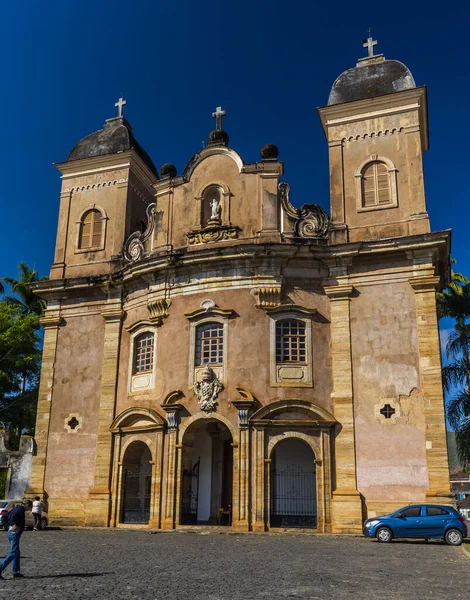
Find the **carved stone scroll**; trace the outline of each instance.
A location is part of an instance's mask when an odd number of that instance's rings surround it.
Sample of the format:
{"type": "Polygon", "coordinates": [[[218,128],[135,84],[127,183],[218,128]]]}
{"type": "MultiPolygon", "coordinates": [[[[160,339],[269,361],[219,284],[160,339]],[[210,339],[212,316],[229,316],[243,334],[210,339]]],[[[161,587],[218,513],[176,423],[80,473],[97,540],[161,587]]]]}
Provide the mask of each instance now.
{"type": "Polygon", "coordinates": [[[297,237],[306,238],[321,238],[325,236],[329,227],[329,218],[325,211],[317,204],[303,204],[301,208],[297,209],[290,202],[289,197],[290,185],[284,182],[280,182],[278,187],[278,191],[281,205],[288,217],[294,220],[294,232],[297,237]]]}
{"type": "Polygon", "coordinates": [[[149,239],[155,227],[156,209],[156,203],[150,203],[147,208],[147,226],[144,232],[136,231],[130,235],[125,243],[124,250],[124,256],[126,260],[131,261],[139,260],[145,253],[144,243],[149,239]]]}

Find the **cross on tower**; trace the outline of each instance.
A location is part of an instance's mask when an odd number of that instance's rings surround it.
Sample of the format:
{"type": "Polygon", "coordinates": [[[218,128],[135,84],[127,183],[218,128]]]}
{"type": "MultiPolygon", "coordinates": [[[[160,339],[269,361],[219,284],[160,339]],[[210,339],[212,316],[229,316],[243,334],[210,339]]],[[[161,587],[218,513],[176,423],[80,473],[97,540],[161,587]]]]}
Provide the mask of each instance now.
{"type": "Polygon", "coordinates": [[[216,120],[216,130],[221,131],[222,129],[222,117],[226,115],[226,111],[224,110],[219,106],[220,107],[217,107],[215,112],[212,113],[212,117],[217,119],[216,120]]]}
{"type": "Polygon", "coordinates": [[[118,101],[118,102],[115,103],[115,107],[119,108],[118,109],[118,117],[122,117],[123,115],[123,106],[127,104],[127,103],[121,96],[118,101]]]}
{"type": "Polygon", "coordinates": [[[363,47],[367,47],[368,49],[368,56],[370,57],[374,56],[374,52],[373,48],[378,42],[372,38],[369,28],[369,37],[365,40],[363,42],[363,47]]]}

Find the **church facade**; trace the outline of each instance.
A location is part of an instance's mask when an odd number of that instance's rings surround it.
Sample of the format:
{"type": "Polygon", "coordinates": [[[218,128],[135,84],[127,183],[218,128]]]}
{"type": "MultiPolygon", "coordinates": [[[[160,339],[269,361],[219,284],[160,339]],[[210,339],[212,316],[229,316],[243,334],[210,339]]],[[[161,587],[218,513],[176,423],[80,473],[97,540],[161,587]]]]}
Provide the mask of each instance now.
{"type": "Polygon", "coordinates": [[[229,143],[219,106],[207,146],[195,153],[181,174],[168,163],[158,171],[122,115],[122,98],[118,103],[118,117],[107,120],[103,129],[79,141],[65,162],[57,164],[62,180],[56,250],[49,281],[38,283],[36,291],[47,301],[34,463],[29,492],[45,498],[51,523],[96,526],[139,525],[156,528],[219,525],[250,532],[295,527],[335,533],[361,531],[363,520],[413,502],[450,502],[436,295],[449,281],[450,232],[431,232],[425,201],[422,153],[428,149],[426,88],[417,86],[404,64],[373,54],[369,39],[369,55],[334,81],[327,106],[318,109],[330,153],[330,216],[316,204],[292,205],[275,145],[263,146],[259,163],[245,163],[229,143]]]}

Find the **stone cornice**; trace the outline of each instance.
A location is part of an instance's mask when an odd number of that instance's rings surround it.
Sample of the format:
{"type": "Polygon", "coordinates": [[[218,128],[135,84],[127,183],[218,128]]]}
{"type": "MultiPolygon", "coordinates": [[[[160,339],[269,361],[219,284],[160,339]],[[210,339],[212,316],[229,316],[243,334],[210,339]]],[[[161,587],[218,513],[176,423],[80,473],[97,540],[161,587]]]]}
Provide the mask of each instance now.
{"type": "MultiPolygon", "coordinates": [[[[352,261],[356,263],[364,257],[369,261],[380,256],[394,253],[425,252],[433,253],[440,262],[445,261],[450,249],[451,231],[447,230],[427,234],[351,243],[319,246],[306,240],[301,246],[290,243],[256,244],[239,240],[224,248],[205,245],[194,248],[185,248],[152,254],[126,266],[113,274],[113,279],[127,286],[133,281],[146,278],[150,273],[155,281],[162,280],[171,273],[173,277],[176,269],[179,276],[204,271],[214,271],[218,269],[257,269],[257,275],[246,275],[254,287],[269,287],[281,279],[286,265],[306,268],[315,267],[322,263],[332,265],[352,261]]],[[[93,277],[79,277],[38,282],[33,289],[40,296],[46,299],[66,298],[92,289],[101,288],[109,279],[109,273],[93,277]]]]}
{"type": "Polygon", "coordinates": [[[62,317],[58,316],[44,316],[40,318],[40,322],[41,326],[45,329],[49,328],[58,327],[61,325],[64,320],[62,317]]]}
{"type": "Polygon", "coordinates": [[[131,150],[120,153],[106,155],[58,163],[53,164],[62,174],[62,178],[64,181],[71,178],[75,178],[92,175],[103,172],[121,169],[131,169],[135,172],[151,190],[158,180],[156,176],[147,166],[134,149],[131,150]]]}
{"type": "Polygon", "coordinates": [[[231,318],[236,315],[234,309],[221,309],[215,306],[209,309],[200,308],[190,313],[185,313],[184,316],[190,321],[196,321],[202,318],[207,317],[211,317],[216,316],[224,318],[231,318]]]}
{"type": "Polygon", "coordinates": [[[355,288],[352,285],[342,284],[339,285],[325,286],[324,289],[326,295],[332,300],[340,300],[349,299],[355,288]]]}
{"type": "Polygon", "coordinates": [[[440,282],[440,277],[436,276],[423,275],[410,278],[409,282],[415,292],[421,292],[436,291],[440,282]]]}
{"type": "Polygon", "coordinates": [[[322,107],[318,109],[319,114],[325,134],[329,137],[328,129],[335,126],[365,120],[370,120],[414,110],[418,110],[422,147],[423,151],[428,150],[429,144],[427,114],[427,97],[426,86],[415,88],[382,96],[322,107]]]}
{"type": "Polygon", "coordinates": [[[295,313],[299,315],[310,317],[314,316],[318,312],[317,309],[309,309],[298,305],[292,304],[285,304],[272,308],[266,309],[266,313],[270,315],[275,315],[285,313],[295,313]]]}

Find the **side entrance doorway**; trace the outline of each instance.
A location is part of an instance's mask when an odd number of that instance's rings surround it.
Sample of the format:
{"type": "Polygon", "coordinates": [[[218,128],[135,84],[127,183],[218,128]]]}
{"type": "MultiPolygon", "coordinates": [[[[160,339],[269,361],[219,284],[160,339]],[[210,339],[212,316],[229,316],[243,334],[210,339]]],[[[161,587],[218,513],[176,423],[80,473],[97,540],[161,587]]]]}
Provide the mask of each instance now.
{"type": "Polygon", "coordinates": [[[231,525],[232,497],[233,459],[232,437],[227,427],[219,421],[208,419],[202,419],[192,424],[185,433],[183,439],[183,447],[180,524],[185,525],[205,524],[210,525],[231,525]]]}
{"type": "Polygon", "coordinates": [[[151,454],[147,445],[139,440],[130,444],[125,453],[123,463],[122,496],[121,514],[120,523],[148,524],[150,517],[151,485],[151,454]]]}
{"type": "Polygon", "coordinates": [[[292,438],[279,442],[275,447],[272,455],[270,475],[270,527],[286,527],[313,528],[317,527],[317,493],[315,456],[309,445],[300,439],[292,438]]]}

